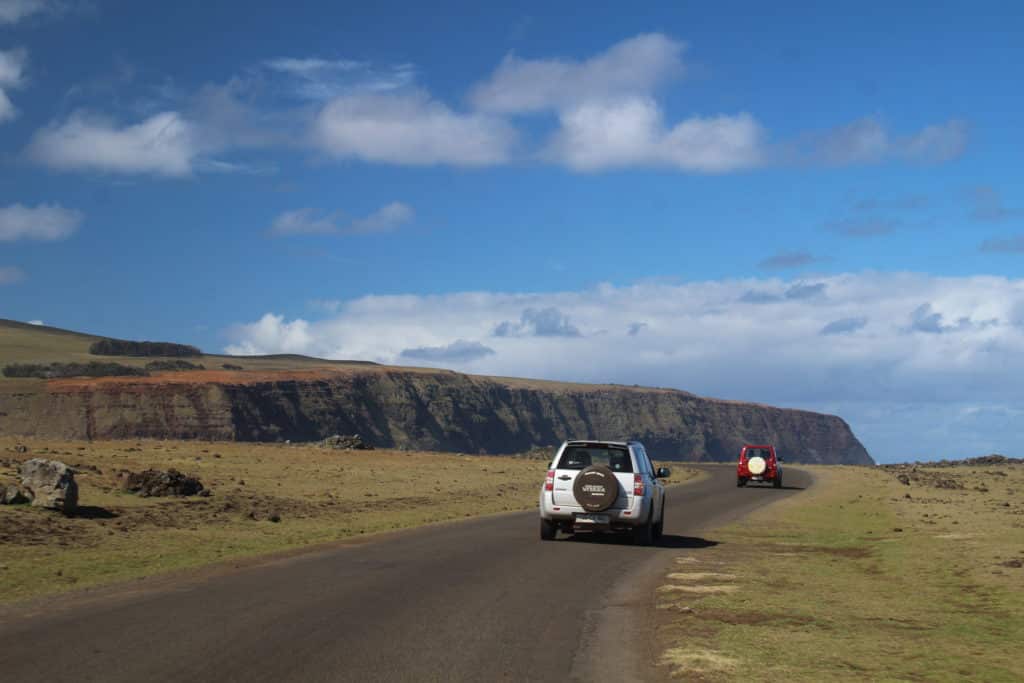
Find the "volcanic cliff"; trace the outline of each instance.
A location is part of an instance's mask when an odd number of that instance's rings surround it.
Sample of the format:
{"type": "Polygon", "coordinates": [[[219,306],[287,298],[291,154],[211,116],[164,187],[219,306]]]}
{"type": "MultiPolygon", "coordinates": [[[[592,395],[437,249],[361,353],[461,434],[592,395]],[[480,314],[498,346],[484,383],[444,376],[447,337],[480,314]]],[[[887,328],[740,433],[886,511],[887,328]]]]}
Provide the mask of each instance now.
{"type": "Polygon", "coordinates": [[[534,381],[468,375],[447,371],[351,365],[289,371],[194,371],[159,373],[151,376],[8,381],[0,393],[0,433],[81,439],[153,438],[258,441],[313,441],[335,433],[358,434],[374,446],[476,453],[513,453],[539,446],[551,446],[569,438],[641,439],[658,459],[728,461],[736,457],[743,442],[770,442],[790,462],[841,464],[874,464],[845,421],[832,415],[704,398],[676,390],[534,381]]]}

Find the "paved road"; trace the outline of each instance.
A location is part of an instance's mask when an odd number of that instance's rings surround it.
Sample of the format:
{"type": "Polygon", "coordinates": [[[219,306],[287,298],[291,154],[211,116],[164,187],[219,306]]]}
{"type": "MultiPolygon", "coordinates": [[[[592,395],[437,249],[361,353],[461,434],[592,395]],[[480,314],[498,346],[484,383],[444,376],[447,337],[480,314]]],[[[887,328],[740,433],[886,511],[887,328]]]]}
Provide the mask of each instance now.
{"type": "Polygon", "coordinates": [[[809,475],[789,468],[787,489],[735,488],[733,468],[712,466],[705,481],[669,489],[664,540],[659,547],[637,547],[616,542],[565,540],[549,543],[539,541],[535,512],[511,514],[389,535],[373,541],[251,567],[115,590],[99,599],[72,600],[69,607],[48,606],[31,615],[0,612],[0,678],[12,681],[383,681],[595,680],[602,671],[619,680],[644,679],[652,673],[649,622],[643,619],[643,606],[651,602],[658,577],[672,557],[706,548],[706,530],[811,484],[809,475]],[[615,644],[617,653],[627,644],[632,656],[606,657],[604,642],[615,644]]]}

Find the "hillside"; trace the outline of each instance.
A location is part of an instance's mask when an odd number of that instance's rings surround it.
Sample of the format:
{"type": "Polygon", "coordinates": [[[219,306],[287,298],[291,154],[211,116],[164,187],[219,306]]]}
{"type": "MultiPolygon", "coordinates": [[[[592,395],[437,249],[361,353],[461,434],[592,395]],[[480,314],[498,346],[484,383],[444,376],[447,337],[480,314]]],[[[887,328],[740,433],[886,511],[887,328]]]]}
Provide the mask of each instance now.
{"type": "MultiPolygon", "coordinates": [[[[511,453],[559,443],[566,438],[641,438],[656,458],[684,460],[732,460],[744,442],[770,441],[792,462],[873,464],[869,455],[845,422],[836,416],[700,397],[683,391],[476,376],[435,369],[389,367],[353,361],[329,361],[299,356],[239,357],[204,355],[188,359],[204,369],[151,373],[147,376],[49,379],[0,379],[0,434],[83,439],[152,438],[257,441],[313,441],[334,433],[357,433],[378,447],[485,453],[511,453]]],[[[95,359],[87,350],[99,337],[0,321],[0,365],[11,363],[88,362],[95,359]]],[[[145,367],[151,358],[103,357],[133,367],[145,367]]]]}

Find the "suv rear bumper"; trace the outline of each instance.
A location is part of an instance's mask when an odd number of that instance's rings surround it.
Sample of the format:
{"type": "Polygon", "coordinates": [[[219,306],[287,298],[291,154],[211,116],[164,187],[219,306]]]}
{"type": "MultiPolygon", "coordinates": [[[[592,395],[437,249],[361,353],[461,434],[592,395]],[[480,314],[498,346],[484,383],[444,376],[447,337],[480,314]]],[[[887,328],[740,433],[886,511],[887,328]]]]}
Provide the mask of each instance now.
{"type": "Polygon", "coordinates": [[[612,508],[595,513],[589,512],[580,506],[554,505],[550,497],[550,492],[542,491],[540,498],[540,514],[541,518],[561,524],[573,524],[577,515],[607,515],[609,520],[607,525],[587,523],[585,527],[581,523],[580,528],[592,528],[596,530],[602,530],[611,527],[637,526],[646,521],[644,514],[645,497],[629,497],[629,507],[623,508],[612,508]]]}

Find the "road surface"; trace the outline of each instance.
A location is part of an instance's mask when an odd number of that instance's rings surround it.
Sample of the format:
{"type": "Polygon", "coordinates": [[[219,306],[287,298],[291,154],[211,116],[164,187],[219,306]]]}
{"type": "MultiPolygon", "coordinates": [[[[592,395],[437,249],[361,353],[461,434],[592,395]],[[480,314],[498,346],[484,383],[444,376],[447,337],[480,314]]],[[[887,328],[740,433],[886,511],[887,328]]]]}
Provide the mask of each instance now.
{"type": "Polygon", "coordinates": [[[709,466],[706,480],[669,489],[664,539],[657,547],[637,547],[618,542],[573,540],[561,534],[556,542],[540,542],[536,512],[508,514],[386,535],[367,542],[237,569],[201,572],[169,581],[144,581],[81,597],[49,599],[40,608],[0,610],[0,678],[11,681],[482,681],[649,680],[654,674],[653,632],[644,608],[653,603],[654,589],[672,558],[687,553],[699,554],[714,538],[707,530],[810,485],[811,476],[790,467],[785,490],[759,487],[736,488],[733,467],[709,466]]]}

